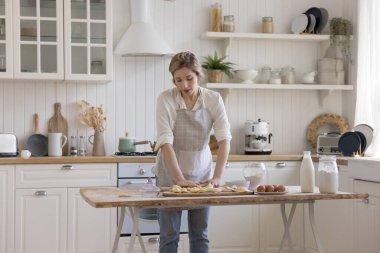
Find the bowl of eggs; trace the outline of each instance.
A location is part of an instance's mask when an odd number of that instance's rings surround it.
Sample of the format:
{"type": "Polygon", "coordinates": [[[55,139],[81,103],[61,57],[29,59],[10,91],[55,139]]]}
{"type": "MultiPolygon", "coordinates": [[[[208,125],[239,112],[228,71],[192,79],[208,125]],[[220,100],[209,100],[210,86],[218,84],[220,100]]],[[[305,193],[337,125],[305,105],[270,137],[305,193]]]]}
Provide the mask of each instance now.
{"type": "Polygon", "coordinates": [[[258,73],[258,71],[253,69],[242,69],[240,70],[235,70],[234,72],[237,77],[241,80],[241,83],[251,84],[254,83],[253,81],[257,75],[258,73]]]}

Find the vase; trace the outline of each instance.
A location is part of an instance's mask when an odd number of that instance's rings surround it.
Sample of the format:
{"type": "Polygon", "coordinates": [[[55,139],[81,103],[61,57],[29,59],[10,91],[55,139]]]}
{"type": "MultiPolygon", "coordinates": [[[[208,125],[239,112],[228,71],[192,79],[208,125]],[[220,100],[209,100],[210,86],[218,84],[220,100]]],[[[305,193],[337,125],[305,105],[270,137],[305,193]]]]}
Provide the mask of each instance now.
{"type": "Polygon", "coordinates": [[[211,83],[222,83],[223,79],[223,73],[224,75],[223,71],[219,70],[208,70],[208,82],[211,83]]]}
{"type": "Polygon", "coordinates": [[[93,145],[93,149],[92,154],[94,156],[105,156],[105,151],[104,136],[104,132],[96,131],[95,131],[94,135],[91,136],[90,139],[90,143],[94,144],[93,145]],[[91,138],[92,140],[92,142],[91,143],[91,138]],[[92,138],[91,137],[93,137],[93,140],[92,138]]]}

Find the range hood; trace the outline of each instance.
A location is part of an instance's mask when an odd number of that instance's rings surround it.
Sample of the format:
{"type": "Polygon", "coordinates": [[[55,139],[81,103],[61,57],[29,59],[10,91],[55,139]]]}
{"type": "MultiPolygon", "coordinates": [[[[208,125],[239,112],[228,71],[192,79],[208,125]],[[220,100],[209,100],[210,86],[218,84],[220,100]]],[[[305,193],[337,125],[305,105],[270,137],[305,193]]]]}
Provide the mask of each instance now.
{"type": "Polygon", "coordinates": [[[114,49],[114,54],[126,57],[147,56],[158,56],[173,55],[174,53],[172,49],[168,45],[155,29],[153,25],[150,21],[150,17],[152,16],[151,9],[151,0],[130,0],[131,12],[131,24],[114,49]]]}

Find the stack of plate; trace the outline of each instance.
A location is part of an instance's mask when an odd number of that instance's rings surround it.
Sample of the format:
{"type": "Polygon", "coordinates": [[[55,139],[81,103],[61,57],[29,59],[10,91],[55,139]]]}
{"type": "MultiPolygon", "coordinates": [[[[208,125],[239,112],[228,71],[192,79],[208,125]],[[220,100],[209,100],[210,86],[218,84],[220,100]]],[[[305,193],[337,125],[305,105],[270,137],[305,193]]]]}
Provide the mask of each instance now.
{"type": "Polygon", "coordinates": [[[322,8],[313,7],[309,9],[306,12],[299,15],[294,18],[291,25],[291,31],[296,34],[306,33],[313,34],[321,34],[328,22],[328,13],[326,9],[322,8]]]}
{"type": "Polygon", "coordinates": [[[371,143],[373,138],[373,128],[366,124],[359,124],[354,127],[352,131],[347,132],[342,135],[341,136],[338,143],[339,150],[341,151],[344,156],[353,156],[356,154],[363,156],[365,152],[368,147],[371,143]]]}

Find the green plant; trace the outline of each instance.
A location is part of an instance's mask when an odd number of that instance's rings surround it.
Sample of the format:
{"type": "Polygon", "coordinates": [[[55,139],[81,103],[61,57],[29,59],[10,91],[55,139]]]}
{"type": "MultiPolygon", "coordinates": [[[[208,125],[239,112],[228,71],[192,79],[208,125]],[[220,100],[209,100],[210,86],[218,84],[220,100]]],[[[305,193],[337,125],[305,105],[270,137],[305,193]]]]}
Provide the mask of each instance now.
{"type": "Polygon", "coordinates": [[[235,65],[234,63],[227,61],[225,61],[225,60],[227,56],[219,57],[216,51],[215,50],[214,55],[209,55],[205,57],[203,57],[204,59],[202,66],[204,69],[209,70],[220,70],[224,73],[231,78],[233,77],[233,65],[235,65]]]}
{"type": "Polygon", "coordinates": [[[332,18],[329,22],[330,30],[330,44],[331,46],[339,48],[344,56],[347,60],[352,61],[351,56],[351,49],[350,42],[352,34],[352,24],[350,20],[344,18],[338,17],[334,17],[336,18],[332,18]]]}

